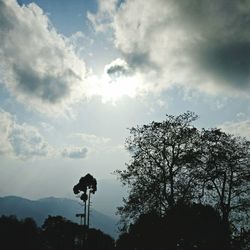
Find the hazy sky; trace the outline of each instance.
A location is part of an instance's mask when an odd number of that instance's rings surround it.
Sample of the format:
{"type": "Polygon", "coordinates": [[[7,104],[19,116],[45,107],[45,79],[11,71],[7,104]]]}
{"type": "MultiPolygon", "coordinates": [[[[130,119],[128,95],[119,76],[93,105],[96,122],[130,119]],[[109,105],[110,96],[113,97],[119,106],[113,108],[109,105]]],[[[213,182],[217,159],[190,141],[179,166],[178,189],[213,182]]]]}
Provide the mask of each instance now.
{"type": "Polygon", "coordinates": [[[129,156],[123,145],[131,126],[165,118],[165,114],[179,114],[189,110],[196,112],[200,117],[196,124],[200,127],[220,127],[227,131],[250,138],[250,1],[218,0],[188,0],[184,1],[164,0],[43,0],[32,1],[26,0],[0,0],[0,173],[0,195],[19,195],[31,198],[50,196],[73,196],[72,187],[81,176],[89,172],[99,179],[116,178],[111,173],[116,169],[124,168],[125,162],[129,161],[129,156]]]}

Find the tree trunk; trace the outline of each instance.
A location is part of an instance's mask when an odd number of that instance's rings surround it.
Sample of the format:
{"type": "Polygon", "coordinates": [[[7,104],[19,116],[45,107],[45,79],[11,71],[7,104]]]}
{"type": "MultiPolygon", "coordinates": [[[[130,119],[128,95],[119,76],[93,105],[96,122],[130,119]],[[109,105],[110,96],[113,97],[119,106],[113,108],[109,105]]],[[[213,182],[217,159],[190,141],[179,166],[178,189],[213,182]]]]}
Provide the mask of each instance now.
{"type": "Polygon", "coordinates": [[[170,171],[170,195],[169,204],[170,208],[174,208],[173,207],[175,203],[174,196],[174,186],[173,171],[173,166],[170,166],[169,173],[170,171]]]}

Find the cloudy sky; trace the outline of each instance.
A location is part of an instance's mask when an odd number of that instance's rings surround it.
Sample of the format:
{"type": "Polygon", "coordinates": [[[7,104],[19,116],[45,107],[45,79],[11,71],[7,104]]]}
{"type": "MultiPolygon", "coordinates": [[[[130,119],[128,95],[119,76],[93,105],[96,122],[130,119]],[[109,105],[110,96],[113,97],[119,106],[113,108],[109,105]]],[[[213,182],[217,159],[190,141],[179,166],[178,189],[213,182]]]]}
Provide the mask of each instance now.
{"type": "Polygon", "coordinates": [[[0,184],[0,195],[18,195],[30,198],[49,196],[73,197],[72,187],[82,175],[90,171],[98,180],[115,178],[112,171],[123,168],[129,157],[123,146],[130,126],[147,123],[153,120],[163,120],[166,114],[179,114],[189,110],[196,112],[200,117],[196,124],[200,127],[220,127],[224,130],[250,138],[250,2],[242,0],[200,0],[175,1],[171,0],[27,0],[0,0],[0,184]]]}

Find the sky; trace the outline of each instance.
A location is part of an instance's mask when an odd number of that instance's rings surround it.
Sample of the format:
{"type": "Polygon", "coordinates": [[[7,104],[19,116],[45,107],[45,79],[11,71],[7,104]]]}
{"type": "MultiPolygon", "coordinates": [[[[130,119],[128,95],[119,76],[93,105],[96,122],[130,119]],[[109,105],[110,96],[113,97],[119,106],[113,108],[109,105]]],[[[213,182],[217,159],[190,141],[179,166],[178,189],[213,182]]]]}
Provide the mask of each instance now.
{"type": "Polygon", "coordinates": [[[200,116],[195,125],[201,128],[219,127],[227,132],[250,138],[250,1],[206,0],[197,1],[193,0],[180,1],[168,0],[49,0],[0,0],[0,174],[0,196],[17,195],[33,199],[49,196],[66,197],[73,197],[72,187],[78,182],[79,178],[89,172],[98,180],[105,179],[115,179],[114,170],[124,168],[130,157],[124,146],[125,139],[129,136],[129,127],[164,120],[166,114],[177,115],[189,110],[194,112],[200,116]]]}

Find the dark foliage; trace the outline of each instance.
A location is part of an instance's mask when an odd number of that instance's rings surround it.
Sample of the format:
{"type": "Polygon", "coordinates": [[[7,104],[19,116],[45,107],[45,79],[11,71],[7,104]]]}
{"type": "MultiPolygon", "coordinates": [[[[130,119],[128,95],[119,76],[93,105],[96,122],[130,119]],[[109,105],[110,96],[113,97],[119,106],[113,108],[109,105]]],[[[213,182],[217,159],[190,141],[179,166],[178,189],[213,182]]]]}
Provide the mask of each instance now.
{"type": "Polygon", "coordinates": [[[38,250],[42,248],[41,232],[39,228],[37,226],[34,220],[30,218],[28,218],[19,221],[15,216],[2,216],[0,219],[0,248],[6,250],[16,250],[20,249],[32,250],[36,249],[38,250]]]}
{"type": "Polygon", "coordinates": [[[41,229],[37,227],[33,219],[27,218],[23,220],[19,220],[14,216],[2,216],[0,219],[0,249],[9,250],[79,250],[83,249],[90,250],[114,250],[114,241],[110,236],[103,233],[102,231],[94,229],[88,229],[85,227],[72,222],[60,216],[49,216],[45,221],[41,229]]]}
{"type": "Polygon", "coordinates": [[[218,129],[202,130],[202,140],[203,154],[202,163],[199,169],[197,177],[202,184],[201,192],[203,193],[202,198],[203,202],[208,202],[214,206],[217,207],[221,214],[223,220],[230,228],[230,223],[235,223],[236,218],[247,225],[249,222],[247,217],[249,216],[250,202],[249,198],[250,192],[250,141],[248,141],[244,138],[239,137],[223,132],[218,129]]]}
{"type": "Polygon", "coordinates": [[[87,189],[90,189],[91,193],[95,193],[97,189],[97,182],[95,178],[92,175],[88,174],[83,177],[81,177],[79,181],[73,188],[73,192],[76,194],[80,193],[81,191],[85,194],[87,193],[87,189]]]}
{"type": "Polygon", "coordinates": [[[130,225],[128,232],[122,234],[117,241],[117,250],[130,250],[135,249],[140,250],[183,249],[217,250],[224,249],[225,243],[228,237],[225,233],[224,226],[219,215],[212,207],[199,204],[186,205],[182,204],[177,204],[176,206],[168,210],[165,217],[161,217],[156,213],[152,212],[148,214],[142,214],[134,224],[130,225]]]}
{"type": "Polygon", "coordinates": [[[132,221],[137,220],[141,214],[155,211],[158,215],[165,216],[170,208],[175,207],[178,202],[187,203],[198,202],[206,205],[210,205],[219,211],[228,234],[233,233],[233,229],[238,230],[242,227],[246,229],[249,224],[250,198],[250,142],[244,138],[235,136],[221,131],[220,129],[206,129],[200,130],[193,125],[198,116],[191,112],[187,112],[177,116],[167,115],[165,120],[161,122],[152,122],[145,125],[130,128],[130,135],[126,141],[126,147],[131,154],[131,159],[124,170],[117,170],[116,172],[122,183],[128,187],[128,195],[124,200],[124,205],[118,208],[118,212],[121,216],[124,228],[132,221]]]}
{"type": "Polygon", "coordinates": [[[232,241],[232,245],[231,249],[234,250],[249,250],[250,248],[250,231],[249,229],[247,230],[242,229],[240,235],[236,236],[232,241]]]}
{"type": "Polygon", "coordinates": [[[88,250],[111,250],[115,249],[114,245],[115,247],[114,241],[110,236],[105,234],[101,231],[96,229],[89,229],[87,233],[87,241],[86,243],[88,247],[88,250]]]}
{"type": "Polygon", "coordinates": [[[45,221],[42,227],[43,231],[44,239],[46,239],[46,249],[61,250],[81,249],[96,250],[110,250],[114,249],[114,240],[110,236],[103,233],[102,231],[94,229],[89,229],[85,226],[81,226],[77,224],[67,220],[60,216],[54,216],[56,217],[49,216],[45,221]]]}
{"type": "Polygon", "coordinates": [[[45,221],[42,227],[44,239],[46,240],[46,245],[47,249],[61,250],[74,249],[75,241],[75,239],[77,235],[79,230],[79,226],[77,224],[70,221],[60,216],[49,216],[45,221]]]}
{"type": "Polygon", "coordinates": [[[85,176],[80,178],[79,182],[73,187],[73,190],[74,194],[78,194],[81,193],[80,198],[84,203],[84,214],[82,214],[82,215],[84,219],[84,226],[85,226],[89,227],[90,211],[90,200],[91,194],[94,194],[97,190],[97,180],[90,174],[86,174],[85,176]]]}
{"type": "Polygon", "coordinates": [[[202,249],[206,250],[213,249],[223,249],[229,237],[225,232],[225,227],[221,219],[219,214],[210,206],[206,206],[199,204],[187,205],[181,204],[172,209],[167,213],[166,218],[166,222],[167,228],[166,232],[170,239],[171,245],[174,245],[174,250],[178,245],[185,249],[202,249]]]}

